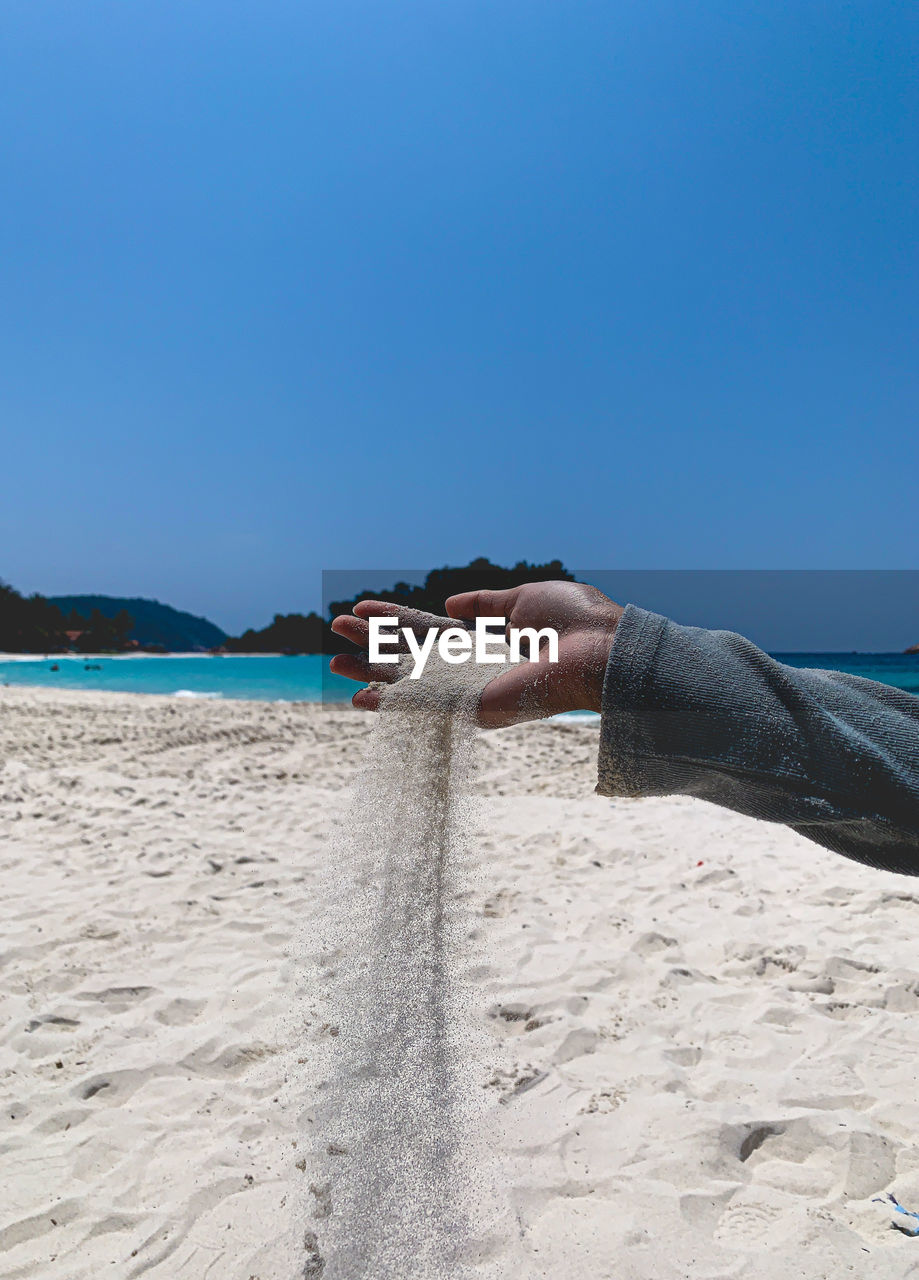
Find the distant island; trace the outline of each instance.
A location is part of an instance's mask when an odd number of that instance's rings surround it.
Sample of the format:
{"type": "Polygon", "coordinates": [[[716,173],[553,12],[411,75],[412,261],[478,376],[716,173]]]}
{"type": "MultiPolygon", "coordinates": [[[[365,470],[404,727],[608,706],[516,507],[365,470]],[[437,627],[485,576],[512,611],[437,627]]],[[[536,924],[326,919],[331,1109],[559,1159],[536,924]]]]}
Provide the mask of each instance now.
{"type": "Polygon", "coordinates": [[[330,603],[327,619],[314,612],[306,614],[276,614],[269,625],[232,638],[208,619],[183,612],[155,600],[86,594],[54,597],[25,596],[0,581],[0,653],[175,652],[334,654],[353,650],[353,645],[332,633],[331,621],[337,614],[350,612],[359,599],[380,599],[429,612],[441,613],[447,596],[471,589],[506,589],[526,582],[558,579],[575,580],[559,560],[537,565],[522,561],[507,569],[481,557],[462,567],[445,567],[429,572],[422,586],[399,582],[384,590],[366,590],[349,599],[330,603]]]}
{"type": "Polygon", "coordinates": [[[85,595],[46,598],[37,594],[26,597],[0,581],[0,651],[29,653],[164,652],[209,651],[223,644],[227,637],[224,631],[209,621],[149,599],[85,595]]]}
{"type": "Polygon", "coordinates": [[[905,654],[915,654],[919,655],[919,644],[911,646],[904,651],[905,654]]]}
{"type": "Polygon", "coordinates": [[[131,625],[126,634],[128,645],[132,642],[145,649],[158,648],[171,652],[207,651],[218,647],[226,641],[227,635],[222,629],[208,620],[147,598],[125,598],[90,595],[48,597],[48,604],[57,607],[65,616],[91,618],[95,612],[111,622],[124,613],[131,619],[131,625]]]}

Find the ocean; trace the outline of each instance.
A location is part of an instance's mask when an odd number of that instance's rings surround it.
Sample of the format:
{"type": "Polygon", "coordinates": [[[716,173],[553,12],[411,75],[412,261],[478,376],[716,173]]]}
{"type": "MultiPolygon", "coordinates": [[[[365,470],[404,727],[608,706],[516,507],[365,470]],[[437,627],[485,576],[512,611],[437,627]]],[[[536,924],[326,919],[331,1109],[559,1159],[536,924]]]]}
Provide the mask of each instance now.
{"type": "Polygon", "coordinates": [[[357,686],[352,682],[328,672],[328,658],[321,655],[280,656],[270,655],[224,656],[196,655],[89,657],[80,655],[0,661],[0,683],[58,688],[170,695],[176,697],[219,698],[278,701],[349,701],[357,686]]]}
{"type": "MultiPolygon", "coordinates": [[[[288,657],[264,655],[215,657],[209,655],[133,656],[113,657],[64,656],[0,660],[0,684],[169,695],[176,697],[219,698],[277,701],[349,701],[357,686],[352,682],[328,673],[328,658],[316,654],[288,657]]],[[[919,694],[919,655],[886,654],[796,653],[773,655],[787,665],[843,671],[919,694]]]]}

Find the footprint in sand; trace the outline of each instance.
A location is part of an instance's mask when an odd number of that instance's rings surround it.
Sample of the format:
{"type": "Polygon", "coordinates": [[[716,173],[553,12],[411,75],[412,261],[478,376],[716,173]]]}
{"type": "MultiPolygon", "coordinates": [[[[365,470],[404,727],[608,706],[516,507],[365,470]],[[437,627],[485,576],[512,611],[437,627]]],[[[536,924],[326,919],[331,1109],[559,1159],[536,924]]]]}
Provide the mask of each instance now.
{"type": "Polygon", "coordinates": [[[759,1192],[746,1190],[736,1193],[718,1221],[714,1233],[714,1238],[719,1244],[748,1250],[752,1246],[774,1244],[776,1227],[785,1214],[786,1206],[759,1192]]]}

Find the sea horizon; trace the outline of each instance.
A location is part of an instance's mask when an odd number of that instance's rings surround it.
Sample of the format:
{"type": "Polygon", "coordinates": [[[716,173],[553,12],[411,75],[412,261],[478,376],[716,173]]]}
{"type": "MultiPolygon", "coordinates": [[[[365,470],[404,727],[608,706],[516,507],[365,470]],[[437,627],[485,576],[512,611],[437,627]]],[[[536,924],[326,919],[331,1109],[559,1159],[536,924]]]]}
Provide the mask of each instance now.
{"type": "MultiPolygon", "coordinates": [[[[136,652],[121,654],[0,654],[0,684],[42,688],[129,693],[190,698],[257,700],[275,702],[349,703],[355,689],[355,683],[328,671],[329,654],[236,654],[184,653],[154,654],[136,652]]],[[[839,671],[880,682],[919,695],[919,655],[830,651],[821,653],[785,652],[770,655],[787,665],[839,671]]]]}

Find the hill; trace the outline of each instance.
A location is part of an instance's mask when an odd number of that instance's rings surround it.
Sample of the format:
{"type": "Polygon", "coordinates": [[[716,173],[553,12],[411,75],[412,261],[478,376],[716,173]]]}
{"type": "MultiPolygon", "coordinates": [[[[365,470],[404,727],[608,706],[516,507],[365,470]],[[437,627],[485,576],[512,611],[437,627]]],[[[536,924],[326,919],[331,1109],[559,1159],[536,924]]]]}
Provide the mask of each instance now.
{"type": "Polygon", "coordinates": [[[281,653],[292,654],[332,652],[327,645],[332,632],[318,614],[312,612],[308,615],[294,614],[284,615],[276,614],[271,624],[260,630],[250,628],[239,637],[228,639],[225,644],[227,651],[233,653],[281,653]]]}
{"type": "MultiPolygon", "coordinates": [[[[559,559],[538,565],[521,560],[511,567],[497,566],[483,556],[462,567],[447,566],[429,571],[423,585],[412,585],[399,581],[391,589],[363,591],[346,600],[332,602],[329,607],[329,620],[341,613],[349,613],[357,601],[365,599],[376,599],[439,615],[443,613],[444,603],[449,596],[476,589],[505,590],[526,583],[550,580],[575,581],[559,559]]],[[[339,647],[329,651],[347,651],[352,647],[336,638],[339,647]]]]}
{"type": "Polygon", "coordinates": [[[338,614],[351,612],[354,604],[363,599],[378,599],[441,615],[446,597],[471,589],[505,589],[527,582],[558,579],[574,580],[559,560],[532,565],[522,560],[510,568],[495,565],[483,557],[461,567],[446,567],[429,571],[423,585],[396,582],[392,588],[367,590],[345,600],[334,601],[329,606],[327,620],[315,613],[276,615],[271,624],[261,630],[249,629],[242,636],[225,641],[229,652],[336,653],[354,651],[354,645],[331,632],[331,620],[338,614]]]}
{"type": "Polygon", "coordinates": [[[226,633],[207,619],[184,612],[154,600],[90,595],[50,597],[48,602],[57,607],[66,616],[74,612],[86,618],[96,609],[103,617],[111,619],[126,611],[132,618],[134,624],[126,637],[142,646],[160,646],[170,651],[198,651],[218,647],[226,640],[226,633]]]}

